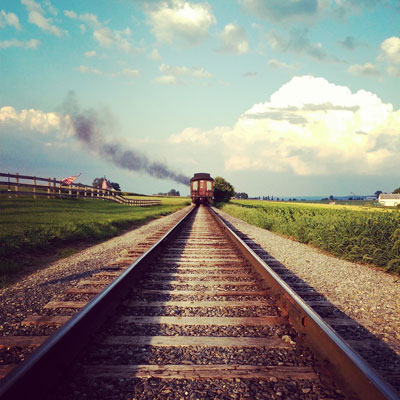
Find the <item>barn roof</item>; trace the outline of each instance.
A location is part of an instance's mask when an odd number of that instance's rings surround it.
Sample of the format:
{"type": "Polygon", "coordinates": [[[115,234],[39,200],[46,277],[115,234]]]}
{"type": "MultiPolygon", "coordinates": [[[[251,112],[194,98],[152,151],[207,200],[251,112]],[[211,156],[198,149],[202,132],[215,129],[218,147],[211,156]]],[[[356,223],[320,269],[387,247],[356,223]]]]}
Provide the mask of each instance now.
{"type": "Polygon", "coordinates": [[[213,182],[213,177],[212,179],[209,173],[195,173],[193,177],[192,176],[191,181],[198,180],[212,180],[213,182]]]}

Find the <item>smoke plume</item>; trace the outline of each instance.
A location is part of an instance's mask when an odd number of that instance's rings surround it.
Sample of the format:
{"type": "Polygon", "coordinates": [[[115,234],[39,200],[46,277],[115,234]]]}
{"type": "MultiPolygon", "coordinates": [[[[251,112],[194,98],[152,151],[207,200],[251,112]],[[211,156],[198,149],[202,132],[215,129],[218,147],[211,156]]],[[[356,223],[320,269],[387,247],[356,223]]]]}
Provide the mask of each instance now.
{"type": "Polygon", "coordinates": [[[111,117],[104,112],[100,118],[99,113],[93,110],[80,111],[77,103],[74,94],[70,92],[63,106],[63,112],[70,117],[73,130],[73,134],[83,143],[100,156],[112,162],[117,166],[132,171],[142,171],[154,177],[162,179],[171,179],[180,184],[189,185],[189,177],[183,175],[175,172],[162,162],[153,161],[149,160],[147,156],[134,149],[130,149],[120,143],[111,140],[105,137],[104,132],[111,123],[111,117]]]}

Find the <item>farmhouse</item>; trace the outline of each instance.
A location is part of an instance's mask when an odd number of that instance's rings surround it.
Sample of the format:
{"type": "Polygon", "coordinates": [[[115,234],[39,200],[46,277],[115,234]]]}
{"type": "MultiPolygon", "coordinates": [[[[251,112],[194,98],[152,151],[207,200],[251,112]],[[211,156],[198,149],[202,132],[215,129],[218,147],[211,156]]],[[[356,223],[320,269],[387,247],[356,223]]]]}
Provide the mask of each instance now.
{"type": "Polygon", "coordinates": [[[379,203],[380,203],[385,206],[395,206],[400,205],[400,194],[380,194],[378,199],[379,203]]]}

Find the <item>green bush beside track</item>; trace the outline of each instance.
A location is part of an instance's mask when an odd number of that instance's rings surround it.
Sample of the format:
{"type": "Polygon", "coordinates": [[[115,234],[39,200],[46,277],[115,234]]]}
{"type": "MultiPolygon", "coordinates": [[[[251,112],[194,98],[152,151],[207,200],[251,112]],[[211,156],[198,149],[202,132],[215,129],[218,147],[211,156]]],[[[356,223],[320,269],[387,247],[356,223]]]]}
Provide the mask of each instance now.
{"type": "Polygon", "coordinates": [[[291,237],[300,242],[313,245],[327,251],[336,256],[352,261],[379,266],[392,273],[400,274],[400,213],[396,210],[374,211],[342,207],[321,206],[315,205],[266,202],[236,201],[232,204],[221,204],[220,208],[224,211],[249,223],[259,227],[291,237]]]}

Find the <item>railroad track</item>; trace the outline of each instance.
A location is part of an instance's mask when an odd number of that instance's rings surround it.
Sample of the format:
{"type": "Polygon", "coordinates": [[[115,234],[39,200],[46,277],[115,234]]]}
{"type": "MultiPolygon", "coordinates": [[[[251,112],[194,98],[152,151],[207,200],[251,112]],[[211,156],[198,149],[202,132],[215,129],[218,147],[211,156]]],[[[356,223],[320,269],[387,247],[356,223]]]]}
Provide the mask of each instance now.
{"type": "MultiPolygon", "coordinates": [[[[63,326],[48,339],[40,335],[25,340],[29,343],[44,344],[3,380],[0,390],[0,398],[14,398],[51,391],[50,398],[133,398],[137,399],[174,398],[230,398],[339,399],[346,398],[373,399],[396,399],[396,393],[360,359],[275,273],[206,207],[200,207],[163,238],[160,245],[154,245],[146,254],[132,253],[132,257],[140,256],[131,266],[132,258],[120,261],[114,265],[115,271],[104,271],[88,280],[81,281],[79,287],[69,290],[65,301],[49,303],[47,315],[29,317],[26,323],[33,325],[39,334],[43,328],[63,326]],[[62,375],[65,381],[56,389],[46,387],[51,382],[57,382],[62,375]],[[86,301],[96,293],[95,298],[85,307],[86,301]],[[70,362],[76,358],[77,362],[70,368],[70,362]],[[77,308],[82,310],[71,318],[77,308]]],[[[309,305],[319,306],[318,301],[309,300],[309,305]]]]}

